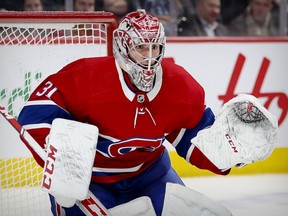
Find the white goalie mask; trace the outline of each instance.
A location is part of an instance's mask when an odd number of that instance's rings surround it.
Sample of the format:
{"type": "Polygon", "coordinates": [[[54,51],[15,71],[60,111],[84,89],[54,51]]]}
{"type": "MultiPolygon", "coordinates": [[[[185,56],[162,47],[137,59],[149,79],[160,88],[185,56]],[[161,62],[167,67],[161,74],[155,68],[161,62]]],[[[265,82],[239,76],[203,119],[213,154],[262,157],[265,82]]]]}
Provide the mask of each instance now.
{"type": "Polygon", "coordinates": [[[128,14],[123,18],[118,27],[113,33],[113,53],[116,60],[123,70],[128,73],[134,85],[141,91],[148,92],[153,89],[155,75],[161,63],[164,54],[166,39],[163,26],[162,25],[157,18],[142,11],[136,11],[128,14]]]}

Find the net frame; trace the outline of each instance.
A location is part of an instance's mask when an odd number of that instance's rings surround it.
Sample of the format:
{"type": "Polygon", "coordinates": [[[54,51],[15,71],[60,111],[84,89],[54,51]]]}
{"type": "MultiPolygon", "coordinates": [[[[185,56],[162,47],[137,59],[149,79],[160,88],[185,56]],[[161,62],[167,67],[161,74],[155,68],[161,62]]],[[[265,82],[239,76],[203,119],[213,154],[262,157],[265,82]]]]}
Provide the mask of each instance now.
{"type": "MultiPolygon", "coordinates": [[[[75,44],[104,44],[106,47],[106,55],[113,55],[112,42],[112,34],[118,25],[117,19],[113,13],[107,12],[66,12],[62,11],[44,12],[19,12],[7,11],[5,12],[0,12],[0,46],[36,45],[75,44]],[[40,35],[35,38],[33,34],[27,36],[25,31],[21,31],[16,34],[8,34],[3,27],[22,27],[38,29],[39,28],[47,30],[46,26],[58,26],[62,27],[65,22],[64,28],[74,26],[75,24],[88,25],[97,25],[102,24],[106,27],[100,30],[106,32],[93,38],[93,35],[83,36],[77,30],[75,35],[71,35],[65,38],[60,35],[41,35],[47,31],[41,32],[37,30],[36,33],[40,35]]],[[[50,210],[50,204],[48,200],[47,194],[41,191],[39,187],[43,173],[42,169],[35,161],[32,157],[23,158],[18,156],[11,158],[0,158],[0,190],[1,200],[0,209],[1,215],[51,215],[50,210]],[[38,207],[33,206],[37,202],[38,207]],[[35,186],[38,189],[34,190],[35,186]]],[[[15,97],[22,97],[26,102],[32,89],[31,84],[32,73],[28,72],[24,78],[25,88],[17,87],[12,91],[11,101],[8,101],[6,108],[16,117],[18,113],[14,111],[13,106],[9,103],[14,101],[15,97]]],[[[0,93],[0,103],[3,102],[3,98],[7,96],[7,91],[2,89],[0,93]]],[[[34,75],[38,81],[41,79],[41,73],[34,75]]],[[[15,148],[12,142],[10,148],[15,148]]],[[[55,32],[59,33],[56,28],[55,32]]],[[[3,139],[0,144],[5,141],[3,139]]]]}
{"type": "MultiPolygon", "coordinates": [[[[112,32],[117,28],[118,24],[117,19],[113,13],[101,11],[91,12],[82,12],[74,11],[70,12],[62,11],[55,11],[50,12],[46,11],[34,12],[27,11],[21,12],[5,11],[7,12],[0,12],[0,25],[7,24],[15,24],[15,20],[17,20],[17,23],[34,24],[36,23],[38,26],[44,23],[58,24],[61,23],[69,23],[73,24],[74,23],[89,24],[94,23],[96,24],[101,23],[106,25],[107,36],[106,40],[107,46],[107,55],[113,55],[112,42],[112,32]]],[[[0,37],[0,45],[7,44],[8,38],[4,38],[0,37]]],[[[21,44],[25,44],[25,41],[20,41],[21,44]]],[[[19,43],[18,41],[14,41],[13,44],[19,43]]],[[[58,42],[61,43],[61,40],[58,42]]]]}

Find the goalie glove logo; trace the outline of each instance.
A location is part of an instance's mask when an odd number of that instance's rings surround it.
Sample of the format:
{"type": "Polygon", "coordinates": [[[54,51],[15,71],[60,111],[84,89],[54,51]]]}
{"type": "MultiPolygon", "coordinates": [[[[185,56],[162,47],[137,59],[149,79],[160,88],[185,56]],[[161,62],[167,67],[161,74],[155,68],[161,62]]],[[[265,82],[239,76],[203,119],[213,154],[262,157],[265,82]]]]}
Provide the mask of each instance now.
{"type": "Polygon", "coordinates": [[[233,150],[234,153],[238,153],[238,151],[232,139],[229,134],[226,134],[225,136],[229,144],[233,150]]]}

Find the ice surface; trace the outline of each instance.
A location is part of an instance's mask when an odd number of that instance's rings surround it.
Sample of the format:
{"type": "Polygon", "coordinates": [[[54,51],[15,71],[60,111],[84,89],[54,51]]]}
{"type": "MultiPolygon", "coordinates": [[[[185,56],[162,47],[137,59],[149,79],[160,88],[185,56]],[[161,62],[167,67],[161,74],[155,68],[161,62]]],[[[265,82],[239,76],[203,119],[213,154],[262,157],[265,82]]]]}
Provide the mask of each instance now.
{"type": "Polygon", "coordinates": [[[183,180],[187,186],[197,191],[202,193],[219,202],[230,210],[234,216],[288,216],[288,174],[263,174],[259,175],[231,176],[196,177],[190,178],[183,178],[183,180]]]}

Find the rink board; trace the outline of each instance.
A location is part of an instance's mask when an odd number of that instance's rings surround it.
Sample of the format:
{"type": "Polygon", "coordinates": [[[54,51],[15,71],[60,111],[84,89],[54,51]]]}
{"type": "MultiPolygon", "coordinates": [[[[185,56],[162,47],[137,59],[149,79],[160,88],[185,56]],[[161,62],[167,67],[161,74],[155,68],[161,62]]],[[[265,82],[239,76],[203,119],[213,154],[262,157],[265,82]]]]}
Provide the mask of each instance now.
{"type": "MultiPolygon", "coordinates": [[[[250,164],[241,169],[233,168],[229,175],[247,175],[252,174],[275,173],[275,174],[282,173],[288,173],[288,166],[287,162],[288,152],[288,148],[276,148],[272,154],[267,160],[252,164],[250,164]]],[[[16,181],[20,184],[16,186],[22,187],[26,185],[21,185],[21,182],[26,182],[31,176],[31,181],[36,182],[40,182],[41,177],[42,176],[38,174],[41,173],[40,168],[36,162],[31,158],[13,158],[11,159],[0,159],[0,168],[3,169],[5,163],[5,167],[9,167],[4,176],[3,170],[1,170],[0,180],[1,184],[1,187],[3,187],[2,183],[3,184],[7,185],[7,182],[3,182],[5,176],[13,176],[15,171],[15,166],[12,170],[14,164],[19,164],[27,162],[28,159],[30,163],[32,160],[33,162],[30,165],[30,170],[28,175],[26,170],[18,171],[23,173],[17,173],[19,179],[12,179],[9,181],[16,181]],[[21,181],[25,179],[26,181],[21,181]],[[32,174],[35,172],[35,175],[32,174]]],[[[206,170],[201,170],[193,166],[186,162],[183,158],[179,157],[175,151],[171,151],[169,152],[171,159],[172,165],[178,174],[182,177],[210,176],[216,175],[206,170]]],[[[34,184],[33,186],[39,186],[34,184]]]]}
{"type": "MultiPolygon", "coordinates": [[[[223,98],[227,99],[232,95],[239,93],[255,93],[271,112],[275,113],[279,121],[279,128],[277,148],[268,160],[247,166],[242,169],[233,169],[231,174],[270,173],[288,173],[287,157],[288,153],[287,133],[288,129],[287,113],[288,109],[288,88],[286,74],[288,62],[284,56],[288,56],[288,39],[253,39],[249,40],[239,39],[230,40],[226,39],[208,40],[191,38],[181,40],[177,39],[168,40],[165,56],[171,59],[189,71],[201,84],[206,92],[206,102],[216,113],[223,102],[223,98]]],[[[98,46],[79,45],[75,46],[59,45],[57,46],[1,46],[0,52],[1,58],[0,103],[8,109],[16,118],[31,93],[41,81],[51,74],[56,72],[68,63],[79,58],[94,56],[98,46]],[[46,62],[52,62],[49,66],[46,62]]],[[[15,160],[25,160],[31,156],[19,140],[17,135],[0,122],[0,132],[1,136],[0,145],[1,149],[0,154],[1,169],[8,159],[11,163],[15,160]]],[[[172,149],[170,153],[173,166],[181,176],[199,176],[212,175],[207,171],[202,171],[190,165],[181,158],[172,149]]]]}
{"type": "MultiPolygon", "coordinates": [[[[245,175],[249,174],[278,173],[288,173],[288,148],[276,148],[269,158],[263,161],[258,162],[253,164],[246,165],[246,166],[240,169],[236,168],[233,168],[229,175],[245,175]]],[[[184,158],[179,157],[175,151],[170,151],[170,155],[172,163],[172,165],[178,174],[182,177],[200,176],[204,176],[215,175],[208,171],[199,169],[194,166],[192,166],[183,159],[184,158]]]]}

